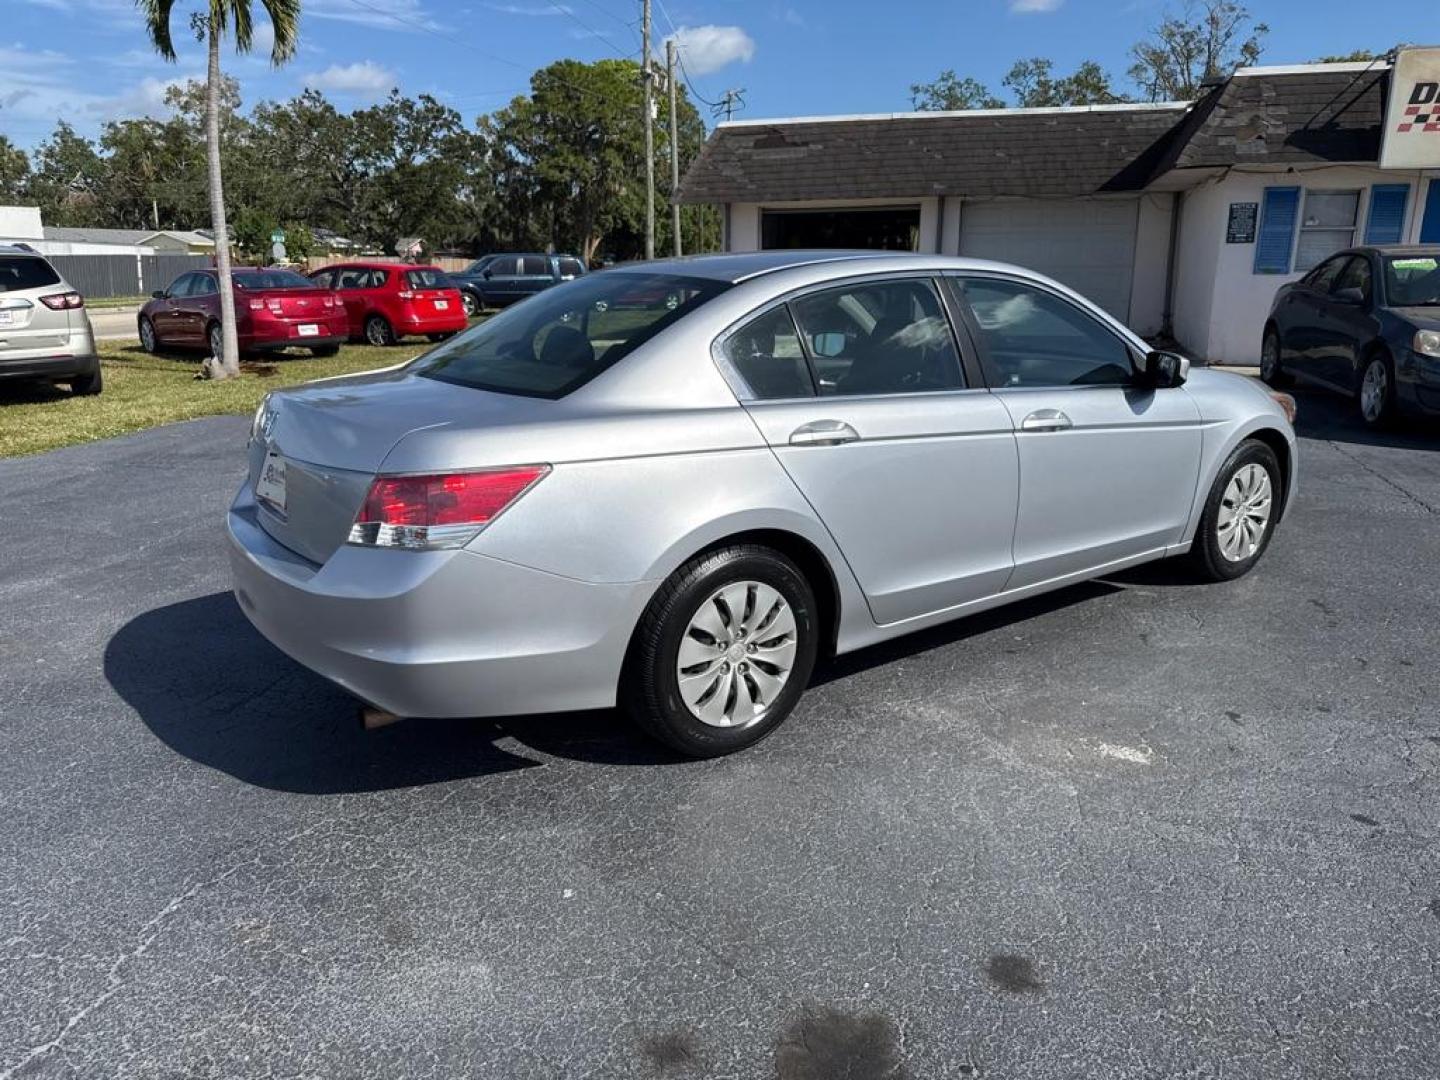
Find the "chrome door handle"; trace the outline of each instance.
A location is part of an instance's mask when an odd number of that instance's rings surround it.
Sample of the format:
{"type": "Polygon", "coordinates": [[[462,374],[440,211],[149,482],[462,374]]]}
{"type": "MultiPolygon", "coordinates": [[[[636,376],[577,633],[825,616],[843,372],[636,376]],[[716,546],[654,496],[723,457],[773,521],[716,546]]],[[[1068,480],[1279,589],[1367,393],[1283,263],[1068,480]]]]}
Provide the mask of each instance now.
{"type": "Polygon", "coordinates": [[[1040,409],[1025,417],[1021,424],[1021,430],[1028,432],[1049,432],[1065,430],[1073,426],[1072,422],[1068,416],[1058,409],[1040,409]]]}
{"type": "Polygon", "coordinates": [[[795,430],[788,439],[791,446],[830,446],[857,441],[861,438],[856,430],[848,424],[841,421],[831,420],[821,420],[805,424],[795,430]]]}

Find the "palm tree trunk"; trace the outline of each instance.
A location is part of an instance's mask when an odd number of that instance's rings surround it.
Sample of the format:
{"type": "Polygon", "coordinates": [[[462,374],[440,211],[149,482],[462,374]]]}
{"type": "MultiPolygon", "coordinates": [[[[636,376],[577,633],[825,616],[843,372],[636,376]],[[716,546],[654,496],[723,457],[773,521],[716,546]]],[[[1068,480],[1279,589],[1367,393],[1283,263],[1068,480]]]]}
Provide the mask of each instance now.
{"type": "Polygon", "coordinates": [[[208,59],[208,76],[206,106],[208,171],[222,327],[222,355],[217,357],[219,377],[228,378],[239,374],[239,358],[234,299],[231,277],[230,248],[223,187],[220,148],[220,98],[222,90],[220,63],[220,47],[223,25],[217,8],[212,4],[209,22],[208,59]]]}

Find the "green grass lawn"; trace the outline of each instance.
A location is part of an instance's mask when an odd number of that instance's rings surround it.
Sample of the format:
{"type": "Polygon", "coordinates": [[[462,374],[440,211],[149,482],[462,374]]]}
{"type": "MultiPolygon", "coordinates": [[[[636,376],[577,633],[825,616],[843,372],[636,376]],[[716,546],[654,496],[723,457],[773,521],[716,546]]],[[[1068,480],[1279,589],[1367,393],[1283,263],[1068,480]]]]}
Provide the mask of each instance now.
{"type": "Polygon", "coordinates": [[[73,398],[67,388],[40,384],[0,384],[0,457],[24,455],[141,430],[162,424],[219,414],[250,415],[267,391],[313,379],[380,368],[408,360],[430,346],[418,338],[387,349],[358,345],[345,346],[334,358],[318,359],[301,352],[283,354],[244,364],[241,378],[214,382],[194,379],[202,354],[151,356],[125,341],[99,343],[105,388],[99,397],[73,398]]]}

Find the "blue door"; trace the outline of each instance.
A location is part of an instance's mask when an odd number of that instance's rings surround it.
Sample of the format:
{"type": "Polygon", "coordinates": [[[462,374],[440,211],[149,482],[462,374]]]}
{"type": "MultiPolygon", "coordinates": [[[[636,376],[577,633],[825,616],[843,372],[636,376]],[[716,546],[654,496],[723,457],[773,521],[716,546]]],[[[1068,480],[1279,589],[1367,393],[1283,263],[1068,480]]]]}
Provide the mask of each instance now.
{"type": "Polygon", "coordinates": [[[1420,242],[1427,244],[1440,244],[1440,180],[1430,180],[1428,187],[1421,227],[1420,242]]]}

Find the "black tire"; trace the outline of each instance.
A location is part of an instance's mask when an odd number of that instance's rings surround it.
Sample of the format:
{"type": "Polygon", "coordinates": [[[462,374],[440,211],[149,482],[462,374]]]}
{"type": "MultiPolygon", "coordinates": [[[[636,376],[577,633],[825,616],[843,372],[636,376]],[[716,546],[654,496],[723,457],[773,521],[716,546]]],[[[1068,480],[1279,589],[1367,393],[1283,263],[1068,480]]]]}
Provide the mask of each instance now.
{"type": "Polygon", "coordinates": [[[395,333],[389,322],[382,315],[371,315],[366,320],[364,326],[366,342],[377,347],[386,347],[393,346],[397,340],[395,333]]]}
{"type": "Polygon", "coordinates": [[[1281,337],[1273,326],[1266,328],[1262,341],[1262,348],[1260,368],[1261,379],[1273,388],[1280,389],[1287,388],[1293,384],[1293,377],[1283,369],[1281,337]]]}
{"type": "Polygon", "coordinates": [[[338,345],[329,345],[327,346],[315,346],[310,349],[313,356],[317,358],[330,358],[338,355],[340,350],[338,345]]]}
{"type": "Polygon", "coordinates": [[[1285,498],[1284,477],[1274,451],[1264,443],[1251,438],[1243,442],[1235,449],[1219,471],[1206,501],[1189,556],[1191,563],[1201,580],[1218,582],[1234,580],[1249,572],[1268,549],[1285,498]],[[1222,550],[1219,519],[1232,479],[1249,465],[1259,465],[1268,473],[1270,488],[1268,515],[1261,535],[1251,551],[1240,558],[1227,557],[1222,550]]]}
{"type": "Polygon", "coordinates": [[[147,317],[142,316],[138,321],[137,330],[141,347],[145,352],[153,355],[159,352],[160,344],[152,321],[147,317]]]}
{"type": "MultiPolygon", "coordinates": [[[[773,549],[743,543],[706,553],[681,566],[661,587],[647,607],[637,626],[621,683],[621,703],[627,713],[648,734],[687,756],[701,758],[720,756],[754,745],[775,730],[793,709],[808,684],[817,655],[819,627],[813,589],[796,565],[773,549]],[[692,713],[681,696],[677,666],[680,646],[692,622],[714,594],[724,586],[750,581],[773,588],[789,607],[795,623],[795,653],[787,678],[777,695],[750,724],[733,727],[711,726],[692,713]]],[[[736,678],[745,665],[743,660],[736,661],[736,678]]]]}
{"type": "Polygon", "coordinates": [[[223,331],[219,322],[212,322],[207,326],[206,337],[211,354],[218,360],[223,356],[223,331]]]}
{"type": "Polygon", "coordinates": [[[92,372],[78,376],[70,380],[70,388],[73,396],[95,396],[101,394],[103,387],[103,377],[98,363],[92,372]]]}
{"type": "Polygon", "coordinates": [[[1394,365],[1387,351],[1377,350],[1368,355],[1361,369],[1356,398],[1362,421],[1373,430],[1382,430],[1392,425],[1398,416],[1394,365]],[[1370,394],[1369,384],[1372,377],[1380,380],[1379,400],[1375,400],[1370,394]]]}

